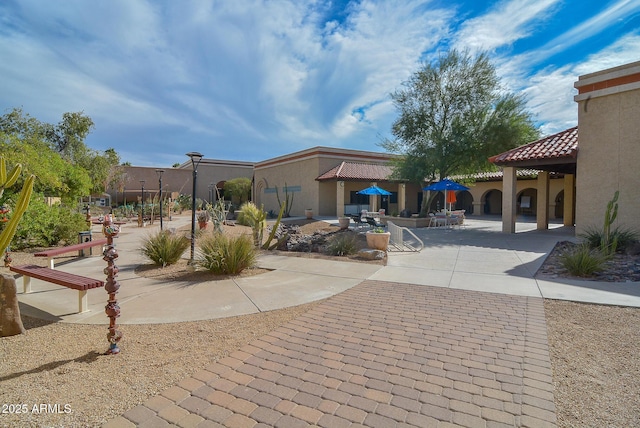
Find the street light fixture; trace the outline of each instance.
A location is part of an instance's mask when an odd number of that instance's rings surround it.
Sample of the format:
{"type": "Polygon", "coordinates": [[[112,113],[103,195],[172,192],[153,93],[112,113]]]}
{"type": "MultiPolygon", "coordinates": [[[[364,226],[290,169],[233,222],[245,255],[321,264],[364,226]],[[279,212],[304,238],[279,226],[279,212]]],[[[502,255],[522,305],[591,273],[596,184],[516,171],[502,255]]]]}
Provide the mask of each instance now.
{"type": "Polygon", "coordinates": [[[141,186],[141,204],[142,202],[141,209],[141,221],[144,222],[144,188],[145,180],[140,180],[141,186]]]}
{"type": "Polygon", "coordinates": [[[195,232],[196,190],[197,168],[203,156],[200,152],[190,152],[186,154],[191,159],[193,170],[193,175],[192,182],[193,180],[192,197],[192,208],[191,231],[191,244],[190,259],[189,263],[192,264],[194,263],[195,237],[195,232]]]}
{"type": "Polygon", "coordinates": [[[160,220],[160,226],[161,232],[163,229],[163,210],[162,189],[162,176],[165,170],[161,169],[156,169],[156,173],[158,174],[159,178],[159,198],[160,220]]]}

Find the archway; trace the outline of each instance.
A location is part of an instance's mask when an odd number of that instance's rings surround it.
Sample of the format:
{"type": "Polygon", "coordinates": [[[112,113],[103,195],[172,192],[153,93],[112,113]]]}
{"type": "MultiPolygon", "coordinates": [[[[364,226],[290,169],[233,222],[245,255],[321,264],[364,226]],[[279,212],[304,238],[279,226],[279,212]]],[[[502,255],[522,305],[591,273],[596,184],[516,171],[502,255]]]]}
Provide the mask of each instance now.
{"type": "Polygon", "coordinates": [[[554,216],[557,220],[564,217],[564,190],[561,190],[556,196],[554,200],[555,200],[555,205],[554,216]]]}
{"type": "Polygon", "coordinates": [[[442,192],[432,192],[432,195],[429,202],[428,207],[428,212],[436,212],[441,210],[444,209],[445,205],[444,200],[444,193],[442,192]]]}
{"type": "Polygon", "coordinates": [[[485,193],[482,199],[481,198],[483,208],[482,213],[486,215],[502,215],[502,190],[492,189],[485,193]]]}
{"type": "Polygon", "coordinates": [[[466,215],[473,214],[473,197],[469,191],[465,190],[456,193],[456,201],[454,205],[454,209],[459,210],[465,210],[466,215]]]}
{"type": "Polygon", "coordinates": [[[533,188],[526,188],[517,194],[516,200],[517,202],[516,211],[516,215],[520,215],[527,216],[536,217],[537,201],[537,189],[533,188]]]}

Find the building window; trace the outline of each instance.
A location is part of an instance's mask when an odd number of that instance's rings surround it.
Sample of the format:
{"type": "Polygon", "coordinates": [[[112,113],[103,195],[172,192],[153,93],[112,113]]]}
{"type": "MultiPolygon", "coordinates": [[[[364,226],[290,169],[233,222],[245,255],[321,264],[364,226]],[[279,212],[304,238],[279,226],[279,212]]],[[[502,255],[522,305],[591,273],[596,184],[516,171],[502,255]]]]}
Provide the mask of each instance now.
{"type": "Polygon", "coordinates": [[[350,194],[350,204],[354,204],[365,205],[369,203],[369,197],[370,196],[366,195],[357,194],[357,191],[351,191],[350,194]]]}

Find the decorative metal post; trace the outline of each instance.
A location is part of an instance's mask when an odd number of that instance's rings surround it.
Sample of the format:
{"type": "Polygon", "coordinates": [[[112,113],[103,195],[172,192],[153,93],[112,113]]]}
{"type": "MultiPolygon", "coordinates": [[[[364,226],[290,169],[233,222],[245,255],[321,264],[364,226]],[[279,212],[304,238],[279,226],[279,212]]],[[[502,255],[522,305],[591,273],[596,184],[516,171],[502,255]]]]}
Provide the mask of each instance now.
{"type": "Polygon", "coordinates": [[[141,204],[138,223],[139,228],[144,226],[144,188],[145,180],[140,180],[141,186],[141,204]]]}
{"type": "Polygon", "coordinates": [[[4,267],[11,267],[12,259],[10,255],[10,247],[7,247],[5,251],[4,260],[3,258],[4,263],[4,267]]]}
{"type": "Polygon", "coordinates": [[[119,232],[119,227],[112,223],[112,215],[106,215],[103,224],[103,232],[107,240],[107,246],[103,253],[103,260],[107,261],[107,266],[104,270],[106,277],[105,289],[108,294],[108,301],[104,311],[110,320],[108,330],[107,338],[110,344],[108,349],[105,353],[106,355],[117,354],[121,351],[117,344],[121,339],[123,335],[117,328],[116,320],[120,315],[120,308],[117,301],[116,295],[120,286],[116,278],[118,273],[118,269],[114,261],[118,256],[117,252],[113,243],[113,238],[117,236],[119,232]]]}
{"type": "Polygon", "coordinates": [[[156,169],[156,172],[159,176],[159,199],[160,221],[160,226],[161,232],[163,229],[163,211],[162,190],[162,176],[165,170],[161,169],[156,169]]]}

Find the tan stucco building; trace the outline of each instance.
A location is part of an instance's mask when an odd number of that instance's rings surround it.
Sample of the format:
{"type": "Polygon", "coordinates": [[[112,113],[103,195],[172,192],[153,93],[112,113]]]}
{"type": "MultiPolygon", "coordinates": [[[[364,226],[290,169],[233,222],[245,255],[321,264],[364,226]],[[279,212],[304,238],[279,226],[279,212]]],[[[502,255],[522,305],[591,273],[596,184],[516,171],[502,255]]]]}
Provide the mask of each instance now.
{"type": "Polygon", "coordinates": [[[608,201],[612,199],[615,192],[619,191],[618,208],[618,225],[640,231],[640,171],[640,61],[630,64],[581,76],[574,86],[579,90],[575,100],[578,104],[578,120],[580,131],[580,138],[576,185],[577,190],[576,207],[576,232],[580,233],[591,226],[602,227],[608,201]]]}
{"type": "Polygon", "coordinates": [[[256,163],[254,174],[254,200],[258,206],[263,205],[265,210],[277,212],[279,208],[278,198],[284,203],[286,186],[289,196],[293,198],[290,212],[291,216],[303,216],[306,209],[311,209],[315,215],[326,216],[340,216],[346,213],[357,213],[361,208],[373,210],[383,208],[389,213],[405,210],[418,211],[418,198],[408,197],[420,192],[419,186],[396,180],[390,178],[392,170],[390,164],[393,154],[323,147],[315,147],[256,163]],[[374,184],[390,192],[390,197],[356,195],[358,191],[374,184]]]}
{"type": "MultiPolygon", "coordinates": [[[[553,195],[549,186],[551,174],[560,174],[564,177],[563,202],[564,224],[570,226],[575,225],[577,235],[591,228],[600,229],[603,225],[608,202],[614,197],[615,192],[619,191],[617,226],[640,231],[640,222],[637,216],[640,206],[640,174],[637,170],[640,156],[640,62],[637,62],[582,76],[575,84],[579,92],[575,99],[578,104],[578,126],[540,140],[492,157],[491,161],[503,167],[503,232],[514,233],[518,200],[516,173],[519,168],[535,168],[541,170],[535,190],[538,201],[547,201],[547,205],[551,203],[553,195]]],[[[544,204],[538,203],[536,212],[538,229],[548,228],[548,211],[543,208],[544,204]]]]}
{"type": "MultiPolygon", "coordinates": [[[[575,85],[579,93],[575,98],[579,109],[579,125],[492,157],[491,161],[502,168],[501,172],[476,175],[468,191],[456,192],[455,209],[465,209],[467,215],[503,215],[503,232],[514,233],[517,216],[535,216],[539,230],[547,228],[550,220],[562,218],[565,225],[575,226],[578,234],[590,227],[601,227],[608,201],[619,191],[618,225],[640,231],[637,214],[640,210],[640,174],[637,170],[640,158],[640,61],[580,77],[575,85]]],[[[356,213],[363,209],[373,210],[384,209],[387,214],[418,213],[425,196],[429,212],[445,207],[442,193],[423,193],[422,185],[392,178],[392,154],[325,147],[315,147],[255,163],[247,162],[203,159],[198,169],[197,198],[211,200],[212,189],[223,187],[226,180],[244,176],[253,180],[253,201],[267,211],[277,212],[288,195],[291,202],[290,215],[302,216],[307,208],[320,216],[340,216],[346,213],[356,213]],[[356,193],[373,184],[391,192],[390,196],[363,196],[356,193]]],[[[140,180],[145,180],[145,193],[158,193],[159,183],[156,168],[126,167],[123,181],[117,189],[110,189],[112,200],[119,205],[125,194],[127,201],[136,200],[142,190],[140,180]]],[[[188,161],[177,168],[166,169],[163,175],[163,191],[172,194],[191,193],[192,164],[188,161]]]]}
{"type": "MultiPolygon", "coordinates": [[[[253,178],[253,171],[254,163],[250,162],[209,159],[203,158],[197,168],[196,191],[196,197],[208,201],[215,199],[215,188],[222,189],[227,180],[240,177],[253,178]]],[[[107,190],[114,205],[119,206],[126,200],[127,203],[136,203],[142,196],[144,186],[144,200],[152,199],[159,194],[160,184],[160,175],[157,171],[161,168],[151,167],[123,166],[122,179],[118,185],[107,190]]],[[[188,160],[176,168],[162,168],[162,182],[163,194],[174,198],[180,194],[192,194],[193,178],[192,162],[188,160]]]]}

